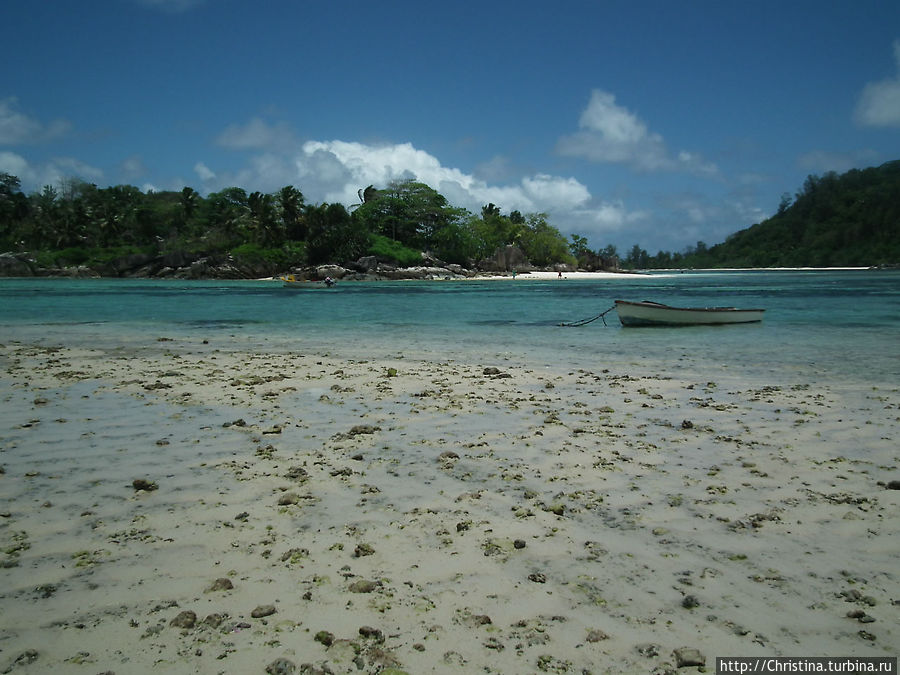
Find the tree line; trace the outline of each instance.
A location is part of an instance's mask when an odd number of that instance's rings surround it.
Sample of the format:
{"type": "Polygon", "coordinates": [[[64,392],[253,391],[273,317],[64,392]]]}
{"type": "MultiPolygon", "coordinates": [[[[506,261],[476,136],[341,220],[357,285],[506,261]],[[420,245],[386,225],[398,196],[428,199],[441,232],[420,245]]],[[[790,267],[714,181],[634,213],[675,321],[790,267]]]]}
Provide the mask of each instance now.
{"type": "Polygon", "coordinates": [[[622,255],[613,245],[592,251],[586,238],[573,233],[568,240],[542,213],[503,212],[494,203],[484,205],[478,215],[450,204],[445,197],[427,185],[413,180],[394,181],[381,190],[371,185],[359,191],[359,203],[349,209],[339,203],[309,204],[298,188],[288,185],[273,193],[250,192],[235,186],[203,196],[189,186],[179,191],[144,192],[131,185],[104,187],[74,179],[25,195],[16,176],[0,172],[0,250],[38,253],[46,264],[71,265],[136,252],[159,254],[182,251],[263,257],[284,267],[353,261],[366,254],[407,267],[421,262],[423,251],[444,262],[470,266],[495,255],[499,248],[517,245],[533,265],[541,267],[563,264],[588,269],[629,269],[875,265],[900,263],[900,160],[877,167],[808,177],[796,195],[783,194],[775,215],[712,246],[700,241],[680,252],[660,251],[652,256],[638,244],[622,255]]]}
{"type": "Polygon", "coordinates": [[[339,203],[308,204],[301,190],[288,185],[273,193],[249,192],[235,186],[203,196],[190,186],[178,191],[143,192],[132,185],[104,187],[74,179],[25,195],[16,176],[0,172],[0,250],[42,252],[60,264],[79,264],[88,258],[137,253],[184,251],[268,256],[286,267],[350,261],[369,254],[404,266],[421,263],[423,251],[444,262],[465,265],[493,256],[499,247],[518,245],[532,264],[543,267],[557,263],[578,264],[571,245],[544,213],[504,213],[494,204],[485,205],[479,215],[449,204],[446,198],[431,187],[413,180],[396,180],[381,190],[371,186],[359,191],[360,203],[349,209],[339,203]]]}

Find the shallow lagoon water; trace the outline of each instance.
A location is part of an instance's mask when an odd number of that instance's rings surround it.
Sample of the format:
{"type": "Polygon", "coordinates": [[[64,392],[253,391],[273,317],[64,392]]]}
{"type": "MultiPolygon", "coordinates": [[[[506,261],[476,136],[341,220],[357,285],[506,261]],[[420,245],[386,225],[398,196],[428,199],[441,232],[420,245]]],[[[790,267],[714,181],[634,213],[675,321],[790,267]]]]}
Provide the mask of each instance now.
{"type": "Polygon", "coordinates": [[[456,359],[500,358],[537,365],[598,368],[606,364],[680,368],[699,363],[758,373],[794,371],[890,380],[900,375],[900,273],[894,271],[846,270],[842,271],[751,271],[660,273],[629,278],[591,279],[478,281],[343,282],[335,288],[285,289],[277,281],[214,281],[11,279],[0,282],[0,324],[11,338],[86,345],[141,345],[162,337],[198,340],[227,333],[238,347],[304,351],[323,350],[345,357],[397,356],[456,359]],[[622,329],[613,310],[605,318],[575,329],[559,324],[592,317],[610,308],[615,299],[652,300],[674,305],[760,307],[767,310],[763,323],[738,326],[622,329]]]}

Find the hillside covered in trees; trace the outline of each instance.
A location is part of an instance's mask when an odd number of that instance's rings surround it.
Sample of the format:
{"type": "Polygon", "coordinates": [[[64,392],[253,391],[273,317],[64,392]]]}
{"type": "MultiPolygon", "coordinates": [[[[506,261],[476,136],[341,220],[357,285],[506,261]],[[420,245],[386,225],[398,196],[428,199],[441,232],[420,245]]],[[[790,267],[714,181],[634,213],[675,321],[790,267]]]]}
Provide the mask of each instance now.
{"type": "Polygon", "coordinates": [[[18,177],[0,172],[0,249],[44,271],[86,266],[105,275],[128,275],[140,266],[145,271],[172,261],[197,260],[203,256],[236,262],[237,273],[268,274],[329,263],[345,264],[365,257],[398,266],[422,265],[423,253],[432,259],[471,268],[504,269],[497,252],[513,247],[520,251],[525,266],[592,269],[653,269],[653,268],[781,267],[781,266],[874,266],[900,264],[900,160],[843,174],[810,175],[794,198],[785,192],[777,213],[766,221],[731,235],[727,241],[708,247],[704,242],[677,253],[662,251],[652,256],[638,244],[623,256],[613,245],[593,251],[584,236],[572,235],[568,241],[544,214],[503,213],[494,203],[483,206],[479,215],[449,204],[444,195],[415,180],[394,181],[382,190],[371,186],[359,191],[359,203],[348,210],[342,203],[307,204],[301,190],[287,185],[275,193],[252,192],[234,186],[204,197],[188,186],[179,192],[144,192],[130,185],[102,187],[72,179],[58,189],[48,186],[28,196],[21,191],[18,177]],[[164,261],[148,268],[146,261],[164,261]]]}
{"type": "Polygon", "coordinates": [[[639,250],[630,254],[641,267],[717,268],[784,267],[894,266],[900,264],[900,161],[892,161],[877,167],[849,171],[841,175],[831,172],[821,176],[810,175],[794,197],[784,194],[776,214],[769,219],[729,236],[725,242],[709,247],[701,242],[681,255],[662,253],[653,257],[639,250]]]}

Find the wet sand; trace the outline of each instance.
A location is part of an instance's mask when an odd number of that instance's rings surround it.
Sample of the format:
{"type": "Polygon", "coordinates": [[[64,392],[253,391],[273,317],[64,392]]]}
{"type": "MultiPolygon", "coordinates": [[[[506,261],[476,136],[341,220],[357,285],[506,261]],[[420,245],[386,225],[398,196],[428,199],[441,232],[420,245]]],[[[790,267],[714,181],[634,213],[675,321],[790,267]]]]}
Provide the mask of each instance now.
{"type": "Polygon", "coordinates": [[[0,353],[0,673],[452,672],[650,673],[714,671],[716,656],[892,656],[900,639],[898,542],[900,386],[864,382],[748,379],[711,370],[613,364],[595,371],[530,367],[526,360],[358,357],[285,351],[239,352],[224,338],[208,343],[162,339],[143,349],[59,348],[6,341],[0,353]]]}

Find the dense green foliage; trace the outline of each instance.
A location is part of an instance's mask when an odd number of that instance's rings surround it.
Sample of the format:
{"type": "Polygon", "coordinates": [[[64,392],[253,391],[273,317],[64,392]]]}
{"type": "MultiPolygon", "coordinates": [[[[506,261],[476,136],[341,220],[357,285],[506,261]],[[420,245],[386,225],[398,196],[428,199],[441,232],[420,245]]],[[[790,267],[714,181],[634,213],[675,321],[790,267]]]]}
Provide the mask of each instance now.
{"type": "Polygon", "coordinates": [[[900,262],[900,161],[864,170],[852,170],[840,176],[831,172],[821,177],[809,176],[791,204],[788,196],[783,197],[777,214],[768,220],[731,236],[724,243],[709,249],[708,256],[719,266],[735,263],[745,266],[865,266],[900,262]]]}
{"type": "Polygon", "coordinates": [[[370,236],[370,245],[368,253],[375,256],[379,259],[395,263],[401,266],[411,266],[421,262],[421,252],[404,246],[399,242],[384,235],[374,234],[370,236]]]}
{"type": "Polygon", "coordinates": [[[574,234],[568,242],[543,214],[502,213],[495,204],[486,204],[477,215],[449,204],[445,197],[430,187],[412,180],[394,181],[382,190],[370,186],[360,191],[360,204],[348,211],[342,204],[306,204],[302,192],[290,185],[271,195],[232,187],[204,196],[187,186],[179,192],[143,192],[128,184],[103,188],[75,180],[25,196],[17,177],[0,172],[0,251],[31,251],[41,265],[54,266],[105,263],[133,254],[158,255],[174,252],[230,253],[240,260],[265,262],[282,269],[309,264],[350,262],[368,254],[388,263],[409,266],[422,261],[422,251],[449,263],[467,265],[489,258],[505,246],[518,245],[532,264],[543,267],[561,263],[592,269],[626,268],[753,267],[788,266],[863,266],[900,263],[900,160],[874,168],[808,177],[796,196],[783,195],[777,214],[710,247],[702,241],[680,253],[662,251],[652,256],[637,244],[622,257],[613,245],[592,252],[585,238],[574,234]]]}
{"type": "Polygon", "coordinates": [[[43,265],[60,266],[105,262],[122,255],[140,253],[149,255],[180,251],[229,254],[249,262],[267,262],[282,268],[301,265],[353,261],[370,254],[385,262],[408,266],[422,262],[422,251],[450,263],[468,264],[492,256],[499,247],[518,244],[536,265],[574,261],[564,236],[547,222],[545,214],[503,214],[492,204],[483,207],[481,218],[449,204],[445,197],[426,185],[411,180],[395,181],[380,191],[371,186],[359,192],[362,203],[349,211],[341,204],[306,204],[302,192],[290,185],[271,195],[232,187],[204,196],[187,186],[180,192],[143,192],[132,186],[103,187],[72,180],[59,189],[48,186],[28,197],[21,192],[18,177],[0,173],[0,251],[32,251],[43,265]]]}
{"type": "Polygon", "coordinates": [[[639,247],[635,247],[626,258],[625,265],[637,268],[656,268],[797,267],[801,266],[822,267],[893,265],[900,263],[900,161],[893,161],[877,167],[850,171],[841,175],[831,172],[821,177],[810,175],[793,199],[787,194],[783,195],[776,214],[767,220],[729,236],[725,242],[709,247],[702,242],[680,254],[660,253],[652,257],[639,247]]]}

